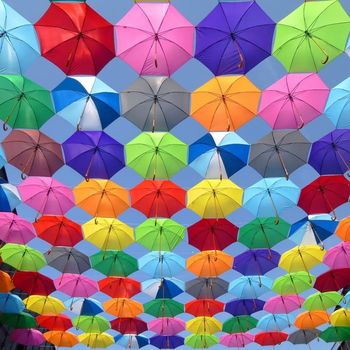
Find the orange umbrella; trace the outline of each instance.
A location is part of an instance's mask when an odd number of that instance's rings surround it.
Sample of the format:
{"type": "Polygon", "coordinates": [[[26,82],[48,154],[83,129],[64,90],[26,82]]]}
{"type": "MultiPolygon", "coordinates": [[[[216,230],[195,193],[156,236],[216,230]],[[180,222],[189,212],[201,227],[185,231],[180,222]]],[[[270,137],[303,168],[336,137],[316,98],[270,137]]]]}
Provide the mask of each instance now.
{"type": "Polygon", "coordinates": [[[340,222],[335,232],[338,237],[343,241],[348,242],[350,242],[350,217],[347,217],[340,221],[340,222]]]}
{"type": "Polygon", "coordinates": [[[136,318],[135,317],[143,312],[143,305],[140,303],[134,300],[126,298],[113,298],[103,303],[105,311],[106,312],[115,316],[120,317],[136,318]]]}
{"type": "Polygon", "coordinates": [[[78,344],[78,340],[77,336],[72,333],[65,331],[49,331],[45,333],[43,333],[44,338],[45,337],[46,341],[58,347],[72,347],[78,344]]]}
{"type": "Polygon", "coordinates": [[[295,326],[301,329],[313,329],[321,325],[329,322],[329,316],[327,312],[323,311],[307,311],[298,315],[295,320],[295,326]]]}
{"type": "Polygon", "coordinates": [[[77,186],[73,191],[75,197],[76,205],[95,217],[108,217],[115,218],[130,206],[128,191],[110,180],[95,179],[91,179],[88,181],[84,181],[77,186]]]}
{"type": "Polygon", "coordinates": [[[0,270],[0,292],[5,293],[9,292],[13,289],[15,288],[15,287],[9,274],[5,272],[0,270]]]}
{"type": "Polygon", "coordinates": [[[250,80],[243,75],[236,75],[234,76],[225,76],[215,77],[193,92],[192,95],[191,116],[195,119],[210,131],[223,131],[236,130],[253,118],[257,113],[261,92],[250,80]]]}
{"type": "Polygon", "coordinates": [[[208,251],[203,251],[187,259],[187,269],[194,274],[198,276],[205,277],[216,277],[225,272],[232,269],[233,263],[233,257],[221,251],[213,250],[206,250],[208,251]]]}

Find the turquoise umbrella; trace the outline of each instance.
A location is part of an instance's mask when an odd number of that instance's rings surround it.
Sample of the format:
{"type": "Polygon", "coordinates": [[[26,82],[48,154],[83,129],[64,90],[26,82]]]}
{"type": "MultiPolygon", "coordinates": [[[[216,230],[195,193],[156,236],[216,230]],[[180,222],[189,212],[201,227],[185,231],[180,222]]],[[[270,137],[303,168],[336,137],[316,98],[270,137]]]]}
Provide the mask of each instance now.
{"type": "Polygon", "coordinates": [[[272,280],[265,276],[260,276],[252,275],[250,276],[243,276],[236,279],[230,282],[229,288],[229,292],[238,298],[243,299],[256,299],[265,293],[269,292],[272,286],[272,280]]]}

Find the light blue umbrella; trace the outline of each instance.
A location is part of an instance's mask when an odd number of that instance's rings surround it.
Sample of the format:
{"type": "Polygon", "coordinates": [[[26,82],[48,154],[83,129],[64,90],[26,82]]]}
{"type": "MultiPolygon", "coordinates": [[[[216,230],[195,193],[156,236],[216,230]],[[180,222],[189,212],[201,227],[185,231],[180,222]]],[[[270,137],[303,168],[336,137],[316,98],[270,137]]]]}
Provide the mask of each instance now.
{"type": "Polygon", "coordinates": [[[229,286],[229,292],[234,295],[238,298],[243,299],[256,299],[265,293],[269,292],[271,288],[273,283],[271,279],[265,276],[256,276],[250,275],[252,276],[243,276],[231,282],[229,286]]]}
{"type": "Polygon", "coordinates": [[[184,292],[185,288],[185,282],[173,278],[171,279],[164,279],[152,279],[142,282],[142,291],[153,298],[173,298],[180,294],[184,292]]]}
{"type": "Polygon", "coordinates": [[[17,314],[23,311],[24,311],[25,307],[21,298],[14,294],[10,293],[0,293],[0,313],[10,313],[17,314]]]}
{"type": "Polygon", "coordinates": [[[40,55],[40,51],[39,44],[36,32],[32,24],[4,2],[0,0],[0,74],[22,74],[40,55]]]}
{"type": "Polygon", "coordinates": [[[189,165],[203,177],[208,178],[228,178],[241,169],[246,165],[248,160],[250,145],[234,132],[212,132],[207,134],[189,146],[189,165]]]}
{"type": "Polygon", "coordinates": [[[293,322],[293,317],[291,321],[291,318],[289,318],[293,316],[289,316],[286,314],[268,314],[259,319],[257,326],[257,328],[258,328],[264,331],[281,331],[286,328],[291,327],[291,326],[293,322]]]}
{"type": "Polygon", "coordinates": [[[52,95],[57,113],[67,121],[81,130],[88,131],[98,131],[105,128],[120,116],[119,109],[119,96],[114,90],[97,78],[92,76],[72,76],[67,78],[52,91],[52,95]]]}
{"type": "Polygon", "coordinates": [[[6,158],[2,147],[0,147],[0,168],[4,166],[6,162],[6,158]]]}
{"type": "Polygon", "coordinates": [[[101,303],[97,300],[92,298],[71,298],[64,302],[65,306],[66,304],[67,309],[74,313],[79,315],[94,316],[104,311],[101,303]]]}
{"type": "Polygon", "coordinates": [[[123,348],[128,349],[138,349],[143,347],[149,344],[148,338],[147,338],[143,336],[130,334],[120,334],[115,337],[115,343],[123,348]]]}
{"type": "Polygon", "coordinates": [[[346,309],[349,309],[350,307],[350,291],[348,292],[347,292],[343,299],[343,302],[341,302],[340,306],[346,309]]]}
{"type": "Polygon", "coordinates": [[[1,184],[0,185],[0,212],[10,212],[14,210],[21,202],[20,196],[16,187],[11,184],[5,183],[1,184]]]}
{"type": "Polygon", "coordinates": [[[243,200],[243,207],[245,208],[255,215],[261,217],[269,217],[275,215],[277,224],[279,220],[279,213],[283,212],[286,209],[296,206],[300,195],[300,189],[293,182],[282,177],[277,177],[275,178],[266,178],[259,181],[245,190],[243,200]]]}
{"type": "Polygon", "coordinates": [[[170,252],[159,251],[161,252],[151,252],[145,255],[139,259],[139,270],[143,271],[154,278],[172,277],[181,272],[185,270],[185,259],[178,255],[170,252]]]}

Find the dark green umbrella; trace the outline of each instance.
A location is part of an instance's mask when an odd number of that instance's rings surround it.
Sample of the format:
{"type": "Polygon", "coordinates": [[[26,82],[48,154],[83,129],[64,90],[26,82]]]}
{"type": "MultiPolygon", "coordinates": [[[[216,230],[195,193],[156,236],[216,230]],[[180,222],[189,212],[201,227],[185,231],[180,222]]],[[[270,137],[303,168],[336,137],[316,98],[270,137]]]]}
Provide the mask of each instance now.
{"type": "Polygon", "coordinates": [[[338,342],[350,340],[350,327],[330,327],[320,333],[319,337],[325,341],[326,342],[338,342]]]}
{"type": "Polygon", "coordinates": [[[248,331],[251,329],[255,328],[258,322],[258,320],[251,316],[245,315],[241,315],[243,316],[236,316],[229,319],[223,323],[223,329],[222,327],[223,332],[230,333],[230,334],[235,333],[239,333],[248,331]]]}
{"type": "Polygon", "coordinates": [[[27,313],[23,312],[16,314],[10,313],[6,313],[0,314],[0,324],[2,324],[15,328],[34,328],[37,326],[37,322],[33,316],[27,313]]]}
{"type": "Polygon", "coordinates": [[[175,317],[175,316],[184,312],[184,308],[183,304],[171,299],[156,299],[151,301],[144,304],[144,312],[153,316],[158,317],[175,317]]]}

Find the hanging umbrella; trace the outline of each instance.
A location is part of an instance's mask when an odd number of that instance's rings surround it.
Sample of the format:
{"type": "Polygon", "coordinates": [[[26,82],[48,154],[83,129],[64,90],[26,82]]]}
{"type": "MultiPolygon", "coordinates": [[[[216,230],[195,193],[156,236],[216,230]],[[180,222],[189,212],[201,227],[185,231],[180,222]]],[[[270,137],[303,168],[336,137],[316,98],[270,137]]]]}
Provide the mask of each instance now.
{"type": "Polygon", "coordinates": [[[207,334],[194,334],[187,336],[185,339],[185,345],[192,348],[197,349],[205,349],[215,345],[219,343],[219,338],[213,335],[207,334]]]}
{"type": "Polygon", "coordinates": [[[350,243],[348,242],[343,242],[334,246],[328,250],[328,251],[325,255],[323,260],[324,264],[328,266],[330,269],[349,268],[350,268],[350,243]]]}
{"type": "Polygon", "coordinates": [[[258,320],[251,316],[247,315],[242,315],[240,316],[235,316],[231,318],[230,318],[223,323],[223,326],[222,331],[230,334],[235,333],[239,333],[249,331],[249,330],[254,328],[257,326],[258,320]]]}
{"type": "Polygon", "coordinates": [[[146,294],[155,299],[160,298],[169,298],[171,299],[183,293],[185,289],[185,283],[179,280],[172,278],[160,278],[158,279],[153,279],[147,280],[142,282],[142,292],[146,294]]]}
{"type": "Polygon", "coordinates": [[[0,184],[0,212],[10,212],[14,210],[21,202],[20,194],[19,193],[17,189],[14,185],[7,183],[2,183],[4,184],[0,184]]]}
{"type": "Polygon", "coordinates": [[[133,349],[138,349],[148,345],[150,343],[149,342],[148,338],[142,336],[132,335],[124,334],[126,335],[118,335],[113,339],[115,339],[115,343],[124,348],[133,349]]]}
{"type": "Polygon", "coordinates": [[[263,309],[265,302],[259,299],[235,299],[226,303],[225,310],[225,312],[229,313],[234,316],[249,315],[253,314],[254,313],[263,310],[263,309]]]}
{"type": "Polygon", "coordinates": [[[290,315],[284,314],[269,314],[260,318],[258,322],[256,327],[264,331],[280,331],[291,326],[292,321],[290,319],[290,315]]]}
{"type": "Polygon", "coordinates": [[[333,342],[331,343],[346,341],[350,339],[350,327],[328,327],[328,328],[321,332],[319,336],[321,339],[327,342],[333,342]]]}
{"type": "Polygon", "coordinates": [[[350,294],[348,291],[343,298],[343,303],[345,304],[344,308],[348,309],[349,308],[350,300],[350,294]]]}
{"type": "Polygon", "coordinates": [[[143,313],[143,309],[144,309],[142,304],[134,300],[126,298],[113,298],[108,300],[103,304],[105,312],[118,317],[136,317],[140,314],[143,313]]]}
{"type": "Polygon", "coordinates": [[[218,180],[220,179],[211,179],[209,180],[203,180],[187,191],[187,207],[195,212],[203,218],[214,218],[225,217],[242,206],[243,189],[228,179],[218,180]]]}
{"type": "Polygon", "coordinates": [[[88,297],[98,292],[98,287],[97,282],[85,276],[77,274],[67,273],[62,274],[62,275],[55,279],[55,283],[56,289],[70,296],[75,297],[88,297]]]}
{"type": "Polygon", "coordinates": [[[126,160],[126,164],[144,178],[151,179],[169,179],[187,165],[187,150],[188,146],[170,133],[160,132],[154,133],[144,132],[125,145],[126,160]]]}
{"type": "Polygon", "coordinates": [[[194,36],[194,26],[178,12],[175,7],[169,4],[136,4],[131,9],[116,25],[116,34],[118,45],[117,52],[117,56],[131,66],[135,71],[141,75],[164,75],[169,76],[189,60],[193,56],[194,36]],[[133,40],[129,40],[132,35],[133,40]]]}
{"type": "Polygon", "coordinates": [[[226,3],[220,3],[196,26],[196,50],[195,57],[211,70],[214,75],[239,74],[244,74],[256,66],[266,58],[270,56],[275,25],[273,21],[256,2],[252,2],[226,3]]]}
{"type": "Polygon", "coordinates": [[[214,277],[216,278],[196,278],[192,280],[186,282],[186,292],[192,296],[197,299],[216,299],[223,295],[227,293],[229,285],[228,282],[220,278],[214,277]]]}
{"type": "Polygon", "coordinates": [[[29,347],[32,346],[38,346],[42,344],[45,340],[45,339],[40,331],[35,329],[16,329],[11,332],[10,338],[14,343],[24,345],[29,347]]]}
{"type": "Polygon", "coordinates": [[[94,76],[70,76],[61,82],[58,86],[53,89],[52,94],[55,106],[56,112],[62,117],[79,130],[89,130],[93,131],[102,130],[118,118],[120,114],[119,109],[119,101],[118,94],[111,88],[99,79],[94,76]]]}
{"type": "Polygon", "coordinates": [[[131,206],[135,209],[141,212],[148,217],[170,217],[186,207],[186,192],[184,189],[172,182],[167,180],[145,180],[130,190],[131,206]]]}
{"type": "Polygon", "coordinates": [[[292,333],[289,336],[287,340],[293,344],[299,345],[308,344],[314,340],[319,338],[321,331],[320,331],[316,329],[310,330],[306,330],[302,329],[292,333]]]}
{"type": "Polygon", "coordinates": [[[141,283],[136,280],[130,278],[124,277],[117,277],[111,276],[113,277],[107,277],[98,281],[99,289],[100,291],[113,298],[130,298],[142,291],[141,290],[141,283]]]}
{"type": "Polygon", "coordinates": [[[107,330],[110,329],[110,325],[108,321],[108,320],[101,316],[97,315],[93,316],[79,316],[72,319],[73,324],[76,328],[77,329],[81,330],[87,333],[102,333],[107,330]]]}
{"type": "Polygon", "coordinates": [[[22,329],[27,328],[34,328],[38,325],[34,317],[28,313],[22,312],[18,313],[4,313],[0,314],[0,321],[2,325],[5,325],[12,328],[18,328],[22,329]]]}
{"type": "Polygon", "coordinates": [[[13,289],[15,288],[13,281],[13,279],[9,274],[5,272],[0,270],[0,291],[1,293],[5,293],[9,292],[13,289]]]}
{"type": "Polygon", "coordinates": [[[144,332],[147,331],[148,327],[147,328],[147,323],[142,320],[139,318],[125,318],[121,317],[111,321],[111,328],[123,334],[139,334],[144,332]]]}
{"type": "Polygon", "coordinates": [[[33,227],[31,223],[25,219],[13,213],[5,212],[0,212],[0,225],[1,229],[0,234],[0,240],[6,243],[25,244],[36,237],[33,227]]]}
{"type": "Polygon", "coordinates": [[[185,304],[185,312],[194,315],[195,317],[202,316],[207,316],[211,317],[218,313],[219,313],[223,312],[225,304],[222,302],[217,300],[207,299],[202,299],[198,300],[193,300],[185,304]]]}
{"type": "Polygon", "coordinates": [[[109,179],[125,166],[124,159],[123,146],[118,142],[102,131],[76,131],[73,135],[66,140],[62,145],[63,151],[64,151],[66,164],[85,177],[88,182],[90,178],[109,179]]]}
{"type": "Polygon", "coordinates": [[[0,119],[4,121],[3,129],[7,131],[8,125],[13,128],[34,129],[38,129],[49,119],[54,115],[54,110],[51,99],[50,92],[34,82],[19,75],[0,75],[0,119]]]}
{"type": "Polygon", "coordinates": [[[22,290],[30,295],[42,295],[46,296],[49,295],[55,291],[55,287],[52,279],[38,272],[16,271],[13,277],[13,282],[15,287],[22,290]]]}
{"type": "Polygon", "coordinates": [[[110,180],[96,179],[91,179],[88,181],[83,181],[73,189],[76,205],[90,214],[95,217],[116,217],[123,212],[129,207],[129,198],[127,190],[110,180]]]}
{"type": "Polygon", "coordinates": [[[189,146],[189,165],[200,174],[203,178],[228,178],[247,165],[250,147],[242,138],[235,133],[231,132],[212,132],[207,134],[189,146]]]}
{"type": "Polygon", "coordinates": [[[277,23],[273,50],[273,54],[284,66],[289,71],[304,72],[321,70],[325,64],[329,62],[342,53],[345,47],[350,27],[349,17],[338,1],[323,1],[321,2],[305,2],[286,17],[277,23]],[[335,39],[334,33],[337,34],[335,39]]]}
{"type": "Polygon", "coordinates": [[[174,349],[176,348],[184,345],[184,340],[182,337],[174,335],[175,336],[154,336],[150,338],[150,344],[160,349],[174,349]]]}
{"type": "Polygon", "coordinates": [[[274,129],[300,129],[305,125],[323,113],[329,92],[329,89],[317,74],[311,73],[288,74],[263,91],[258,114],[274,129]]]}
{"type": "Polygon", "coordinates": [[[288,181],[288,179],[290,174],[308,162],[309,151],[311,146],[309,141],[298,131],[292,131],[278,130],[272,132],[255,143],[251,147],[249,165],[264,177],[270,177],[285,176],[288,181]]]}
{"type": "Polygon", "coordinates": [[[68,330],[69,328],[73,327],[72,321],[71,320],[67,315],[61,314],[57,315],[53,314],[48,314],[46,315],[40,315],[36,317],[36,322],[37,320],[38,325],[49,330],[64,331],[68,330]]]}
{"type": "Polygon", "coordinates": [[[73,347],[78,344],[78,337],[72,333],[70,332],[53,330],[55,331],[50,331],[43,333],[43,335],[46,341],[58,347],[69,347],[67,348],[73,347]]]}
{"type": "Polygon", "coordinates": [[[66,301],[65,304],[69,310],[70,311],[74,313],[79,315],[94,316],[104,311],[102,305],[98,300],[91,298],[71,298],[66,301]]]}
{"type": "Polygon", "coordinates": [[[225,76],[215,77],[197,89],[192,93],[191,112],[192,117],[210,131],[228,131],[232,130],[235,131],[248,122],[257,114],[258,106],[261,92],[248,78],[243,75],[237,75],[235,76],[225,76]]]}
{"type": "Polygon", "coordinates": [[[283,314],[281,313],[288,314],[303,307],[303,305],[304,299],[296,294],[288,294],[286,295],[280,295],[272,297],[265,302],[264,306],[264,310],[271,313],[272,314],[283,314]]]}
{"type": "Polygon", "coordinates": [[[173,317],[161,317],[154,320],[153,320],[148,323],[148,329],[151,331],[163,336],[173,336],[185,330],[185,322],[180,319],[173,317]]]}
{"type": "Polygon", "coordinates": [[[239,348],[243,348],[254,341],[254,335],[251,334],[246,332],[242,332],[240,333],[226,334],[221,337],[220,340],[220,344],[230,348],[234,347],[239,348]]]}
{"type": "Polygon", "coordinates": [[[156,299],[151,301],[144,304],[144,312],[151,315],[155,317],[175,317],[175,316],[184,312],[184,307],[181,303],[171,299],[156,299]]]}
{"type": "Polygon", "coordinates": [[[331,325],[336,326],[344,326],[349,327],[350,325],[350,311],[347,311],[349,310],[343,308],[339,308],[330,315],[330,321],[331,325]]]}
{"type": "Polygon", "coordinates": [[[265,276],[242,276],[230,282],[229,288],[229,292],[238,298],[242,299],[245,298],[252,299],[256,299],[271,290],[272,284],[272,280],[265,276]]]}
{"type": "Polygon", "coordinates": [[[199,316],[201,317],[196,317],[186,322],[186,330],[195,334],[213,334],[221,331],[222,326],[220,322],[214,318],[212,317],[207,317],[199,316]]]}
{"type": "Polygon", "coordinates": [[[21,298],[14,294],[8,293],[0,293],[0,312],[3,313],[12,313],[17,314],[23,311],[24,311],[24,305],[21,298]]]}
{"type": "Polygon", "coordinates": [[[102,69],[115,55],[113,26],[89,6],[84,3],[79,4],[61,3],[52,3],[48,9],[44,14],[35,24],[35,28],[39,37],[42,56],[58,66],[65,74],[70,75],[82,74],[91,75],[97,75],[102,69]]]}
{"type": "Polygon", "coordinates": [[[50,177],[37,177],[31,176],[24,180],[18,187],[18,189],[21,195],[23,202],[40,213],[46,215],[63,215],[75,205],[73,195],[71,189],[55,179],[50,177]]]}
{"type": "Polygon", "coordinates": [[[189,115],[190,101],[190,94],[173,80],[167,77],[157,76],[145,76],[139,78],[135,81],[125,90],[120,95],[121,99],[122,113],[125,118],[133,123],[143,131],[169,131],[176,126],[189,115]]]}
{"type": "Polygon", "coordinates": [[[263,346],[274,346],[280,344],[288,339],[288,333],[276,331],[272,331],[268,332],[261,332],[256,334],[254,339],[255,343],[256,343],[263,346]]]}
{"type": "Polygon", "coordinates": [[[87,346],[91,348],[106,348],[113,344],[114,344],[114,339],[110,334],[104,333],[84,333],[77,336],[80,343],[87,346]]]}
{"type": "Polygon", "coordinates": [[[65,306],[61,300],[57,298],[51,296],[31,295],[30,296],[23,300],[23,301],[25,305],[26,309],[39,314],[53,314],[57,315],[61,313],[65,310],[65,306]]]}
{"type": "Polygon", "coordinates": [[[306,311],[302,313],[301,313],[296,317],[295,322],[295,326],[301,329],[314,329],[324,324],[329,322],[329,315],[324,311],[306,311]]]}
{"type": "Polygon", "coordinates": [[[342,240],[346,242],[350,242],[350,217],[348,217],[343,219],[342,219],[339,224],[335,231],[335,234],[342,240]]]}
{"type": "Polygon", "coordinates": [[[274,280],[272,287],[272,290],[276,293],[282,295],[295,294],[299,294],[309,289],[314,285],[315,281],[315,277],[307,272],[303,271],[297,271],[299,272],[294,272],[281,276],[274,280]]]}
{"type": "Polygon", "coordinates": [[[304,308],[311,311],[316,310],[322,310],[326,311],[327,309],[336,307],[341,301],[342,300],[342,296],[337,292],[329,291],[331,292],[317,292],[308,296],[305,301],[303,305],[304,308]]]}
{"type": "Polygon", "coordinates": [[[321,292],[334,291],[338,291],[346,287],[350,284],[350,268],[342,268],[340,269],[333,269],[321,274],[317,277],[316,282],[314,288],[321,292]]]}

